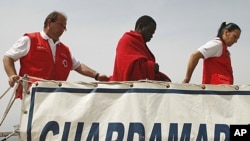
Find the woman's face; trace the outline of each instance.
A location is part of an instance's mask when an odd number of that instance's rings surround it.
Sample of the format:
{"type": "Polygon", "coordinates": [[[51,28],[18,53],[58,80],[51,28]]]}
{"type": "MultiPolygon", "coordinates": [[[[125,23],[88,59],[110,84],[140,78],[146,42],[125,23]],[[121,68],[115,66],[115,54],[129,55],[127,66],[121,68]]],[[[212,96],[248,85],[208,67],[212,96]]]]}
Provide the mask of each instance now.
{"type": "Polygon", "coordinates": [[[225,30],[223,35],[223,39],[226,45],[226,46],[230,47],[231,46],[235,43],[237,43],[237,41],[240,37],[241,31],[237,29],[234,30],[230,32],[227,30],[225,30]]]}

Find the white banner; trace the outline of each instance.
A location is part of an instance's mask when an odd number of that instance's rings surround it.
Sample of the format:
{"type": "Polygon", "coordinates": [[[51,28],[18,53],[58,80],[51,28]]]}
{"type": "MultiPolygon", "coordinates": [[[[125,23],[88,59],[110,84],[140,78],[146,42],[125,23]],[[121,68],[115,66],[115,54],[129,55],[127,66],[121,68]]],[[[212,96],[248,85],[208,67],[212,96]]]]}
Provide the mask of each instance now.
{"type": "Polygon", "coordinates": [[[165,141],[169,140],[174,141],[180,140],[191,141],[198,140],[208,141],[213,140],[217,141],[222,140],[229,140],[230,135],[229,128],[230,124],[250,124],[250,87],[247,85],[234,86],[236,85],[207,85],[179,84],[151,81],[145,82],[109,83],[81,83],[76,83],[62,82],[61,85],[51,82],[39,82],[37,85],[33,84],[31,88],[23,98],[20,128],[20,139],[23,141],[102,141],[165,141]]]}

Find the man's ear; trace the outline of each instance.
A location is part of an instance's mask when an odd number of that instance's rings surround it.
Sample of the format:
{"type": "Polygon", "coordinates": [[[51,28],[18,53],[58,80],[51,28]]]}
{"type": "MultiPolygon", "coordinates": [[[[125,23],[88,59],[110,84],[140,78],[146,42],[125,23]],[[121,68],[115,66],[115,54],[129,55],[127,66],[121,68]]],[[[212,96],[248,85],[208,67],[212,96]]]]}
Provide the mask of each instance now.
{"type": "Polygon", "coordinates": [[[47,20],[47,25],[50,26],[50,25],[53,21],[50,19],[47,20]]]}

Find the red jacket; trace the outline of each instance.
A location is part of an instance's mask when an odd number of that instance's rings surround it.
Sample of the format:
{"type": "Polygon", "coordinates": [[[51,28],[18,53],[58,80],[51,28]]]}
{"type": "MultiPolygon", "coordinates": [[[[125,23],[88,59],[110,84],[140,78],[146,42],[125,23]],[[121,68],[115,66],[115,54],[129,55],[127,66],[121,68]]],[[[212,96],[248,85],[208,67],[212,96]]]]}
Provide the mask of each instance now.
{"type": "Polygon", "coordinates": [[[21,58],[20,59],[20,71],[19,75],[23,77],[26,73],[29,76],[39,77],[40,78],[48,80],[56,80],[65,81],[67,78],[72,67],[72,60],[69,49],[68,47],[61,43],[57,44],[56,50],[55,63],[53,59],[53,53],[52,55],[51,49],[47,40],[42,38],[39,32],[37,32],[33,33],[25,34],[25,36],[29,36],[29,37],[31,41],[30,49],[27,55],[21,58]]]}
{"type": "Polygon", "coordinates": [[[218,57],[212,57],[204,60],[203,67],[203,78],[202,83],[205,84],[228,84],[232,85],[234,80],[233,79],[233,72],[231,64],[230,53],[227,48],[227,47],[223,41],[222,42],[222,49],[223,47],[222,55],[218,57]]]}

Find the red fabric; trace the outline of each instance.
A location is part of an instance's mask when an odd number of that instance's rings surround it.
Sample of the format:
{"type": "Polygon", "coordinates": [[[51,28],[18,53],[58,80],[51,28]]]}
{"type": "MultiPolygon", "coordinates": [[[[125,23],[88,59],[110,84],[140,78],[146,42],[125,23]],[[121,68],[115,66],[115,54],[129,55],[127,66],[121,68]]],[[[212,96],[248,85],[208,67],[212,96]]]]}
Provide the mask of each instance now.
{"type": "Polygon", "coordinates": [[[68,47],[61,43],[57,44],[56,49],[55,64],[54,62],[52,53],[48,41],[42,38],[39,32],[34,32],[36,33],[24,34],[29,37],[31,41],[30,49],[27,55],[21,58],[20,61],[20,76],[22,76],[26,74],[32,76],[37,77],[48,80],[66,80],[72,67],[72,60],[69,49],[68,47]]]}
{"type": "Polygon", "coordinates": [[[113,74],[110,79],[112,81],[133,81],[145,79],[153,80],[170,81],[171,81],[166,75],[161,72],[155,72],[155,58],[144,42],[142,35],[134,31],[129,31],[131,32],[126,32],[123,36],[119,41],[116,50],[116,55],[113,74]]]}
{"type": "MultiPolygon", "coordinates": [[[[30,49],[27,55],[21,58],[20,59],[20,70],[19,74],[20,76],[24,76],[25,74],[36,77],[48,80],[52,80],[65,81],[67,78],[69,74],[72,67],[72,60],[69,49],[68,47],[61,43],[57,44],[56,49],[55,64],[53,58],[53,57],[50,46],[49,47],[48,41],[42,38],[39,32],[36,32],[27,34],[24,35],[29,37],[31,41],[30,49]]],[[[19,85],[16,95],[17,98],[22,98],[22,87],[23,86],[19,85]]]]}
{"type": "Polygon", "coordinates": [[[203,78],[202,83],[205,84],[227,84],[232,85],[234,80],[233,76],[233,72],[231,64],[230,53],[228,50],[226,45],[222,41],[222,46],[223,52],[222,50],[222,55],[218,57],[214,57],[210,58],[204,60],[203,67],[203,78]]]}

